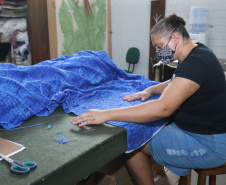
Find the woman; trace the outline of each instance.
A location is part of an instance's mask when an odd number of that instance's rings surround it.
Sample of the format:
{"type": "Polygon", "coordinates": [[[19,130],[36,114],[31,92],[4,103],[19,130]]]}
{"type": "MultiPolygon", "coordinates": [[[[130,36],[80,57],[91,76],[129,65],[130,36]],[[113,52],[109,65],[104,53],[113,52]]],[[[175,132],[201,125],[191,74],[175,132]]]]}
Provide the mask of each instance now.
{"type": "Polygon", "coordinates": [[[157,120],[170,116],[172,121],[168,124],[144,146],[138,150],[131,153],[127,157],[126,163],[138,184],[145,184],[150,185],[154,184],[151,174],[151,167],[149,164],[149,156],[151,156],[159,163],[166,167],[174,173],[180,176],[187,175],[192,168],[209,168],[219,166],[226,163],[226,96],[225,77],[221,66],[215,55],[205,46],[200,43],[195,44],[190,40],[189,35],[185,27],[185,21],[180,17],[174,14],[161,20],[154,26],[151,32],[152,43],[156,50],[156,57],[166,64],[178,59],[178,66],[171,80],[162,83],[148,88],[144,91],[126,96],[123,99],[127,101],[132,101],[138,99],[144,101],[149,98],[152,94],[161,94],[160,99],[151,101],[135,106],[124,108],[112,109],[103,111],[99,110],[90,110],[72,120],[72,124],[81,126],[92,124],[101,124],[111,120],[141,123],[157,120]]]}

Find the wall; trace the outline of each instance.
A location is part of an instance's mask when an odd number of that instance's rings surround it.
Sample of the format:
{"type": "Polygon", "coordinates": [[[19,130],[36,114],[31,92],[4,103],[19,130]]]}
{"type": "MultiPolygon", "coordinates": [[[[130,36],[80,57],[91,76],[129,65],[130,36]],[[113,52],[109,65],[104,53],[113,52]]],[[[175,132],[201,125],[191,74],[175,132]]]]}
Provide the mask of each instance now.
{"type": "Polygon", "coordinates": [[[134,74],[140,74],[148,77],[149,53],[149,47],[150,19],[151,1],[143,0],[111,0],[112,30],[112,58],[114,62],[119,68],[124,69],[128,69],[128,64],[125,59],[127,51],[130,47],[135,47],[139,48],[140,52],[140,59],[138,63],[135,67],[134,74]]]}
{"type": "Polygon", "coordinates": [[[180,16],[184,18],[187,23],[187,29],[189,28],[190,12],[190,8],[193,6],[203,6],[208,7],[209,11],[208,22],[209,24],[215,26],[212,28],[208,28],[209,39],[208,40],[208,47],[213,50],[217,57],[220,58],[226,58],[226,20],[225,22],[226,16],[226,12],[225,14],[226,6],[226,0],[174,0],[166,0],[166,17],[170,14],[175,13],[180,16]]]}

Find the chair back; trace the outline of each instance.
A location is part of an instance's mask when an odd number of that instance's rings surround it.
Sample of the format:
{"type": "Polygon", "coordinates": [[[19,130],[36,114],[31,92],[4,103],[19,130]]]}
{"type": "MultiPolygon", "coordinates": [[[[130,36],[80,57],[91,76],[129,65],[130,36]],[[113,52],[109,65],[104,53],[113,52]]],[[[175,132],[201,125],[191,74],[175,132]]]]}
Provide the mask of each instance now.
{"type": "Polygon", "coordinates": [[[134,47],[133,47],[129,49],[126,56],[126,61],[131,64],[137,64],[139,60],[140,54],[140,52],[138,48],[134,47]]]}

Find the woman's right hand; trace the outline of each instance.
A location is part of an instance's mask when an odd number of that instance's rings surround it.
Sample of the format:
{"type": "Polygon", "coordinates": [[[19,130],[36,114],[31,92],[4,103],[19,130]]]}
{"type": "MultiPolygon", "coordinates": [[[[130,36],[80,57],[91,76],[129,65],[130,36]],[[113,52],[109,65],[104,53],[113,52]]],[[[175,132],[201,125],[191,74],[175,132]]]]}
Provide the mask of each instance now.
{"type": "Polygon", "coordinates": [[[147,90],[144,90],[135,94],[131,94],[123,97],[123,100],[128,101],[133,101],[139,99],[141,99],[141,101],[144,101],[148,99],[149,97],[150,99],[151,94],[152,93],[147,90]]]}

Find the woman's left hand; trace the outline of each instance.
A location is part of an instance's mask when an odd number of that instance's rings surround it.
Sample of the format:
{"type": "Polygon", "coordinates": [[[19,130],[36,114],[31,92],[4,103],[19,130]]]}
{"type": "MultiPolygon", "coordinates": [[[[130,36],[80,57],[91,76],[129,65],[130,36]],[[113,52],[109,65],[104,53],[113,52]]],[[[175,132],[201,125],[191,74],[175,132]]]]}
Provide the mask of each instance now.
{"type": "Polygon", "coordinates": [[[131,94],[123,97],[123,100],[128,101],[133,101],[139,99],[141,99],[143,101],[148,100],[146,99],[150,98],[151,94],[152,93],[146,90],[144,90],[135,94],[131,94]]]}
{"type": "Polygon", "coordinates": [[[79,125],[77,126],[82,127],[88,125],[96,125],[105,123],[110,120],[108,120],[108,116],[107,111],[101,110],[96,110],[93,109],[89,110],[85,113],[78,116],[72,119],[71,122],[74,125],[79,125]]]}

